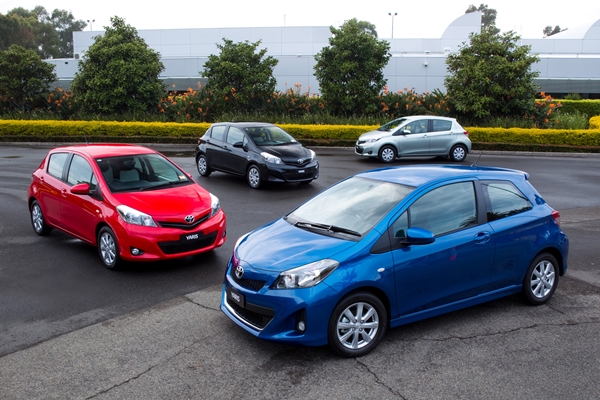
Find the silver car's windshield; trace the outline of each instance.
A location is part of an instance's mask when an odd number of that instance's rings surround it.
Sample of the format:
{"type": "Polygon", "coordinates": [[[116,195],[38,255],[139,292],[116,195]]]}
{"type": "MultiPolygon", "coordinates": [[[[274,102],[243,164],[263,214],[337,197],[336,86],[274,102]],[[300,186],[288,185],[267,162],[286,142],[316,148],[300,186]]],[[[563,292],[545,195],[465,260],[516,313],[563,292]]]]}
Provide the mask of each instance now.
{"type": "Polygon", "coordinates": [[[387,182],[357,177],[352,177],[326,190],[302,205],[288,215],[285,220],[301,228],[326,231],[330,234],[337,233],[358,237],[363,236],[369,231],[396,205],[409,193],[415,189],[413,187],[387,182]]]}
{"type": "Polygon", "coordinates": [[[400,118],[395,120],[394,120],[387,123],[383,125],[376,130],[380,131],[389,131],[396,128],[408,120],[405,118],[400,118]]]}
{"type": "Polygon", "coordinates": [[[144,154],[140,155],[135,155],[101,158],[95,159],[107,184],[112,192],[117,192],[140,191],[158,189],[178,185],[183,185],[193,183],[186,174],[162,156],[158,154],[144,154]]]}

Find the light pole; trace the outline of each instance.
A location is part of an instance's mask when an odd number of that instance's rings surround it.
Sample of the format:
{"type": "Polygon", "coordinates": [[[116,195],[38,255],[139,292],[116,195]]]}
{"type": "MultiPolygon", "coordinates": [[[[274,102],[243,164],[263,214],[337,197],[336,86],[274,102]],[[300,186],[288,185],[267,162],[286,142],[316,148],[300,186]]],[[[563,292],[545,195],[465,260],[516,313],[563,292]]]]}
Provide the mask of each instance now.
{"type": "Polygon", "coordinates": [[[391,12],[387,14],[390,16],[391,16],[392,20],[392,32],[391,37],[393,40],[394,34],[394,17],[397,16],[397,12],[393,13],[393,15],[391,12]]]}
{"type": "Polygon", "coordinates": [[[94,30],[92,28],[92,23],[95,22],[95,19],[91,19],[93,20],[87,20],[87,21],[90,25],[90,31],[94,30]]]}

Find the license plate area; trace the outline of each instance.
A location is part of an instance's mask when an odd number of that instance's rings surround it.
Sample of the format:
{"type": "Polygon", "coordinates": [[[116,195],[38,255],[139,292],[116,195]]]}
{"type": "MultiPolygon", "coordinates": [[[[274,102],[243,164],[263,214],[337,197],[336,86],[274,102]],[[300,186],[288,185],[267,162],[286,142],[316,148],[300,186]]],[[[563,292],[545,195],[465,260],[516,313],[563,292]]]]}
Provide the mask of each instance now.
{"type": "Polygon", "coordinates": [[[180,238],[180,242],[183,243],[187,243],[194,242],[205,238],[204,234],[201,232],[196,232],[194,233],[190,233],[181,235],[180,238]]]}
{"type": "Polygon", "coordinates": [[[227,287],[226,291],[227,293],[227,298],[232,302],[236,304],[241,308],[245,308],[245,296],[236,290],[231,287],[227,287]]]}

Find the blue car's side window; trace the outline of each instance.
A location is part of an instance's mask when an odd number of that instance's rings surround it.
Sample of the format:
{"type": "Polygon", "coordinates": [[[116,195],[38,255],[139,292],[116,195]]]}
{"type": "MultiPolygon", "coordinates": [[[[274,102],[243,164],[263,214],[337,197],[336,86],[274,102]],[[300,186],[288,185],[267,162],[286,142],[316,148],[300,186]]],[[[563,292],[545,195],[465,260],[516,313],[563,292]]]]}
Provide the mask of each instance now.
{"type": "Polygon", "coordinates": [[[506,181],[487,181],[482,183],[483,192],[486,199],[487,213],[488,221],[494,221],[532,209],[532,205],[529,201],[512,182],[506,181]]]}
{"type": "Polygon", "coordinates": [[[446,185],[432,190],[425,194],[411,205],[409,210],[410,220],[410,227],[417,227],[429,230],[435,235],[439,235],[472,226],[477,224],[477,212],[474,185],[470,181],[446,185]]]}

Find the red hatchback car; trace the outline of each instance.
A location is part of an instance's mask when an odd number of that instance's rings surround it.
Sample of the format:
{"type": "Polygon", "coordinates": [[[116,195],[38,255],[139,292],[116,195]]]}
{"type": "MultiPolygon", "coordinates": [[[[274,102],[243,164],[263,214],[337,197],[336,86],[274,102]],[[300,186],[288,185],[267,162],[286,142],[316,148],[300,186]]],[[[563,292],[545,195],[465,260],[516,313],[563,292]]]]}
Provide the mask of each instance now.
{"type": "Polygon", "coordinates": [[[120,144],[94,144],[53,148],[32,175],[32,182],[28,191],[28,201],[33,228],[38,235],[48,235],[54,227],[97,247],[102,261],[107,268],[115,269],[121,259],[131,261],[147,261],[171,259],[198,254],[222,246],[226,239],[226,217],[220,206],[219,199],[196,183],[191,176],[162,154],[143,146],[120,144]]]}

